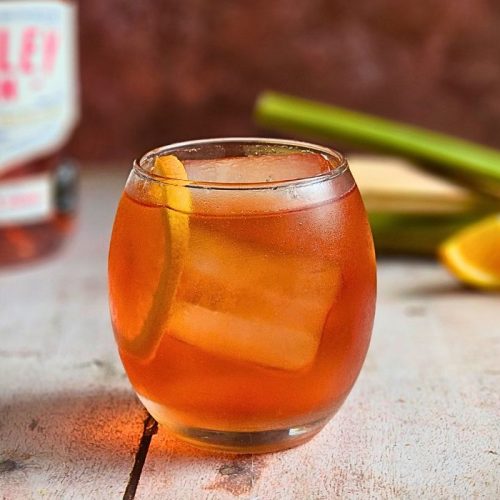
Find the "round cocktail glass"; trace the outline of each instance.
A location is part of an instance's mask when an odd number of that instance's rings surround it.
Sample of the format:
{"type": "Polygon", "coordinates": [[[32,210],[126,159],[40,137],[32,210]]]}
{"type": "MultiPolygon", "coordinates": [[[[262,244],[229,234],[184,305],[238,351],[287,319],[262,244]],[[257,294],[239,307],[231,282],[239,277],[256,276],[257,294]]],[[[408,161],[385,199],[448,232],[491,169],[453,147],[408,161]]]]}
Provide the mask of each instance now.
{"type": "Polygon", "coordinates": [[[343,403],[359,373],[369,345],[374,315],[376,290],[375,259],[371,234],[362,200],[344,157],[331,149],[295,141],[248,138],[228,138],[186,142],[155,149],[135,161],[117,211],[109,253],[109,280],[111,315],[116,340],[127,375],[141,401],[154,418],[180,438],[202,447],[241,453],[276,451],[301,444],[320,431],[343,403]]]}

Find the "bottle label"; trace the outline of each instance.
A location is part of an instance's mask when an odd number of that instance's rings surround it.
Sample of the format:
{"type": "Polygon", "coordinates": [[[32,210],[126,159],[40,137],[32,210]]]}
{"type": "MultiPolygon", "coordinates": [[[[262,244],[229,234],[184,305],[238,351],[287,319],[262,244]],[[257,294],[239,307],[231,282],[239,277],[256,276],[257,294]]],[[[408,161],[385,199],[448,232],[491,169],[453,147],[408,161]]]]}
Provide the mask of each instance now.
{"type": "Polygon", "coordinates": [[[56,150],[66,142],[77,118],[76,37],[76,9],[73,5],[53,0],[24,1],[9,0],[0,2],[0,175],[10,168],[44,154],[56,150]]]}
{"type": "Polygon", "coordinates": [[[35,223],[46,221],[52,217],[55,209],[54,205],[53,182],[52,175],[48,173],[41,174],[5,181],[0,184],[0,226],[35,223]]]}

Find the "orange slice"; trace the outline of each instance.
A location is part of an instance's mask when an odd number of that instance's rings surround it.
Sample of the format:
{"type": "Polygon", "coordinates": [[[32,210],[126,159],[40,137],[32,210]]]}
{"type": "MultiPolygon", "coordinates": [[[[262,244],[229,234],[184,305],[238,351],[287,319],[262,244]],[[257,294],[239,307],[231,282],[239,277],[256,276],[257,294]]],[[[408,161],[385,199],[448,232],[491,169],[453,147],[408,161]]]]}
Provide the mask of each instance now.
{"type": "Polygon", "coordinates": [[[472,286],[484,289],[495,289],[500,290],[500,215],[494,215],[467,227],[443,243],[439,249],[439,256],[447,268],[460,280],[472,286]]]}
{"type": "Polygon", "coordinates": [[[187,182],[187,175],[182,162],[172,155],[156,158],[152,172],[156,174],[176,180],[171,183],[166,183],[151,181],[148,195],[154,203],[163,206],[161,219],[163,227],[163,233],[157,236],[164,239],[165,254],[156,256],[161,262],[156,289],[153,295],[150,308],[137,335],[130,337],[122,337],[122,346],[128,353],[145,361],[153,358],[159,345],[167,323],[183,266],[189,243],[189,215],[192,206],[191,195],[183,180],[187,182]]]}

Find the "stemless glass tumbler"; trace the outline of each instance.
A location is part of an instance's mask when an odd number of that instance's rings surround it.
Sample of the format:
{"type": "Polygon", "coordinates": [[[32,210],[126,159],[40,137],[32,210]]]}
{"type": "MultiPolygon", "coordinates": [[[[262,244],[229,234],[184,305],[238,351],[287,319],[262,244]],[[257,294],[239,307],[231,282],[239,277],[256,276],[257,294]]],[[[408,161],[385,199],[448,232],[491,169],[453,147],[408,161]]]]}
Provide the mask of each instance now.
{"type": "Polygon", "coordinates": [[[116,214],[109,256],[109,280],[112,323],[121,358],[136,393],[153,417],[182,439],[202,447],[242,453],[275,451],[304,443],[322,428],[344,401],[360,371],[369,344],[375,307],[376,282],[373,243],[363,203],[344,156],[330,149],[297,141],[245,138],[228,138],[185,142],[153,150],[134,163],[116,214]]]}

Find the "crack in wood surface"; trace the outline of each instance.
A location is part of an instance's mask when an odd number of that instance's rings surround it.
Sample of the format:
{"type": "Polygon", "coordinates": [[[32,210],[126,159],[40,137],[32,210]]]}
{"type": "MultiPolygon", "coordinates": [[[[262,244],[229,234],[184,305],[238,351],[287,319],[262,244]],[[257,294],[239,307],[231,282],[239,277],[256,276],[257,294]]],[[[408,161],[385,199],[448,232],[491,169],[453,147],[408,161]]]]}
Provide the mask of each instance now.
{"type": "Polygon", "coordinates": [[[19,463],[11,459],[7,459],[0,462],[0,474],[11,472],[22,468],[19,463]]]}
{"type": "Polygon", "coordinates": [[[123,496],[123,500],[132,500],[134,499],[143,468],[149,449],[152,438],[158,431],[158,425],[155,419],[150,415],[148,414],[144,421],[143,431],[135,457],[133,468],[130,474],[126,489],[123,496]]]}

